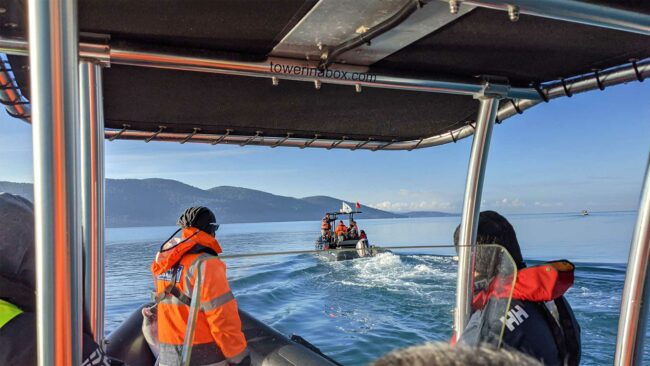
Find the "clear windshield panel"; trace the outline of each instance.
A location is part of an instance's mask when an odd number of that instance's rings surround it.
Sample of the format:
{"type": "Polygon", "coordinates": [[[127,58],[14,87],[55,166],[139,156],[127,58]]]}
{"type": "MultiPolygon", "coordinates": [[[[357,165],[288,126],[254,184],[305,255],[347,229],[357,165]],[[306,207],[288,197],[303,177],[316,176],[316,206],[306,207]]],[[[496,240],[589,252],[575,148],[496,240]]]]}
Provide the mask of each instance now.
{"type": "MultiPolygon", "coordinates": [[[[301,343],[306,340],[323,353],[303,355],[295,362],[307,362],[309,357],[331,357],[343,364],[356,364],[355,361],[365,357],[368,362],[392,350],[431,341],[447,342],[452,338],[457,272],[456,248],[452,245],[380,246],[369,245],[328,250],[315,250],[220,255],[218,259],[228,266],[228,280],[239,305],[242,324],[245,334],[265,334],[267,324],[286,335],[297,334],[302,337],[290,337],[293,342],[301,343]],[[351,346],[340,347],[342,339],[351,346]]],[[[487,245],[476,249],[475,294],[478,305],[480,292],[489,289],[500,295],[498,301],[487,301],[475,311],[489,311],[498,319],[506,315],[516,268],[508,253],[499,246],[487,245]]],[[[483,339],[501,340],[504,326],[495,327],[495,324],[483,324],[478,330],[483,339]]],[[[249,340],[249,348],[270,349],[268,344],[256,344],[271,338],[259,337],[249,340]]],[[[190,309],[190,316],[201,318],[200,309],[195,306],[190,309]]],[[[196,321],[189,319],[188,333],[195,331],[196,321]]],[[[188,361],[193,353],[190,346],[184,361],[188,361]]],[[[288,343],[279,347],[295,347],[295,343],[288,343]]],[[[191,336],[186,336],[186,346],[190,344],[191,336]]],[[[194,294],[202,290],[194,287],[194,294]]]]}
{"type": "Polygon", "coordinates": [[[517,266],[508,252],[502,247],[495,244],[479,246],[475,248],[473,277],[472,312],[468,324],[463,333],[462,343],[475,345],[483,343],[498,347],[502,345],[506,326],[512,327],[512,323],[517,322],[519,316],[515,309],[510,309],[511,301],[517,274],[517,266]]]}

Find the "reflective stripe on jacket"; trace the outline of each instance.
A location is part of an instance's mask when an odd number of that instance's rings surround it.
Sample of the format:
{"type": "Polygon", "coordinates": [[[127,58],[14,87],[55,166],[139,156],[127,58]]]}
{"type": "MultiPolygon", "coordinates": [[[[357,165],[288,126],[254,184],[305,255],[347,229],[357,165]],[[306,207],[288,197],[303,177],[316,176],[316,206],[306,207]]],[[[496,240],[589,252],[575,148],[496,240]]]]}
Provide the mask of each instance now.
{"type": "Polygon", "coordinates": [[[159,253],[152,265],[152,272],[155,278],[156,294],[161,299],[158,305],[158,333],[160,344],[160,365],[174,365],[179,364],[188,318],[193,287],[201,264],[200,310],[198,314],[194,335],[191,364],[198,365],[226,364],[226,359],[237,358],[247,351],[247,343],[242,330],[236,301],[230,289],[226,276],[226,266],[217,256],[205,253],[206,249],[217,254],[222,251],[215,238],[206,233],[195,228],[183,229],[182,241],[169,249],[159,253]],[[177,291],[176,295],[169,293],[172,285],[177,291]]]}
{"type": "Polygon", "coordinates": [[[0,327],[1,329],[4,325],[23,312],[20,308],[7,301],[0,299],[0,327]]]}

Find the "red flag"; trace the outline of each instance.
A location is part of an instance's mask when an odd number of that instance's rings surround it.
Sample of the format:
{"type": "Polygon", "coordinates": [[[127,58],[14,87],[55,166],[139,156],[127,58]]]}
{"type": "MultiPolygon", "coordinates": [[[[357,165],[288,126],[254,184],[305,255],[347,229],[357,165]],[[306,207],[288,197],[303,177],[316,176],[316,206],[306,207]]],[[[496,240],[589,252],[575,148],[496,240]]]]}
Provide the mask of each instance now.
{"type": "Polygon", "coordinates": [[[361,206],[359,202],[357,200],[356,205],[356,209],[359,209],[361,206]]]}

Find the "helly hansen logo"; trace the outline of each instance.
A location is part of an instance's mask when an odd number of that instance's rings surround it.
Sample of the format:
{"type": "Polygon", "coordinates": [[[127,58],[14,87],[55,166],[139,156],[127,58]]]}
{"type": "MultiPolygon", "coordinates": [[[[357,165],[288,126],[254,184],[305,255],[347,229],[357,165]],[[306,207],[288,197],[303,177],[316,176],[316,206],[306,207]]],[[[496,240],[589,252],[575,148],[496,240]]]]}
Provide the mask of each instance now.
{"type": "Polygon", "coordinates": [[[510,331],[514,331],[515,327],[521,324],[526,319],[530,317],[526,312],[520,305],[517,305],[507,313],[506,316],[500,318],[501,322],[506,324],[509,330],[510,331]]]}
{"type": "Polygon", "coordinates": [[[110,366],[108,358],[106,357],[100,349],[96,349],[83,363],[82,366],[110,366]]]}

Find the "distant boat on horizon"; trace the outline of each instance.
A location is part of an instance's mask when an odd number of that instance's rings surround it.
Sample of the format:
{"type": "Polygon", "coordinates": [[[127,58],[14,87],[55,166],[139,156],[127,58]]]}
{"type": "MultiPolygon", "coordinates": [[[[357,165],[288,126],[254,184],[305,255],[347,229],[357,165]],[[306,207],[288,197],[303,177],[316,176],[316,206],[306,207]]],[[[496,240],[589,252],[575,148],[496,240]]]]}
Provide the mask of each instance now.
{"type": "Polygon", "coordinates": [[[589,212],[588,211],[583,209],[581,212],[581,215],[584,216],[588,216],[589,214],[589,212]]]}

